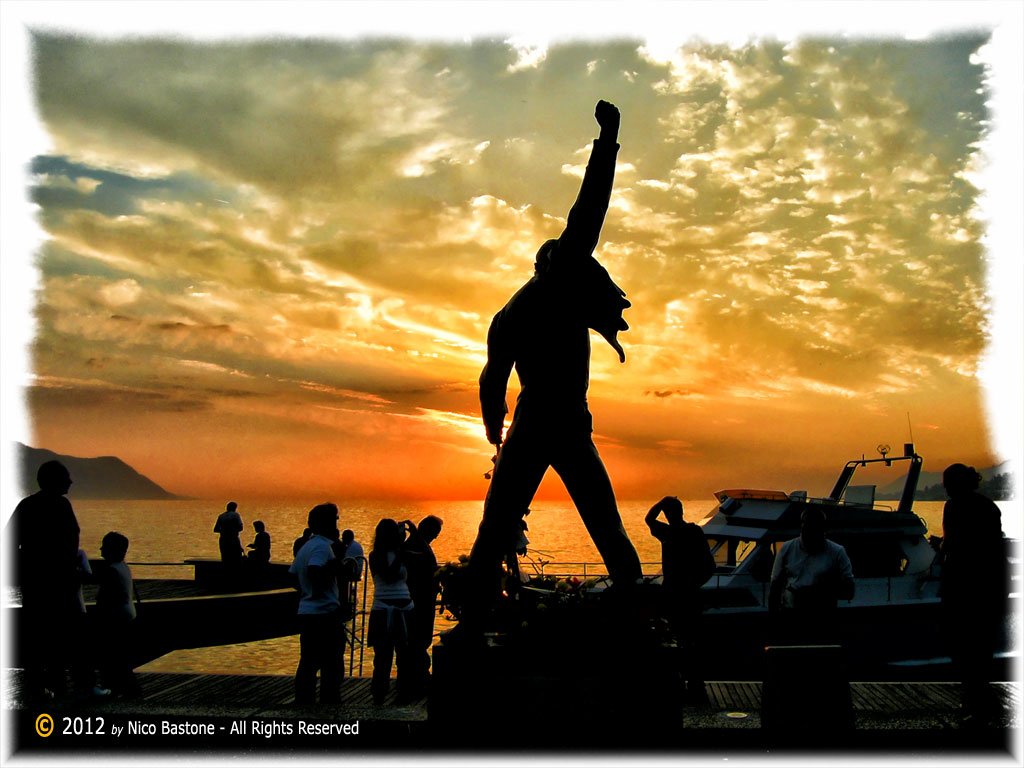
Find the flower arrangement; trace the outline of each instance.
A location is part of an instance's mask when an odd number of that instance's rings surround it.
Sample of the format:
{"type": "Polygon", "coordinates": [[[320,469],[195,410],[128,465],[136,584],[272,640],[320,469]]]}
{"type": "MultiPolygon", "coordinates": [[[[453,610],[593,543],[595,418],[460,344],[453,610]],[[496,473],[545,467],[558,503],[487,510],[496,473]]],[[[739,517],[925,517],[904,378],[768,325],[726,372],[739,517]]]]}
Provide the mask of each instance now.
{"type": "MultiPolygon", "coordinates": [[[[542,635],[571,628],[575,623],[592,621],[597,596],[601,594],[599,587],[604,579],[596,577],[585,579],[579,576],[558,576],[547,574],[536,574],[523,582],[506,572],[502,585],[502,591],[493,616],[497,629],[512,635],[542,635]]],[[[460,621],[463,617],[465,602],[469,593],[468,555],[462,555],[455,561],[450,561],[438,569],[437,576],[440,587],[441,610],[447,612],[453,620],[460,621]]]]}
{"type": "Polygon", "coordinates": [[[436,574],[440,587],[440,611],[447,610],[453,619],[458,621],[461,617],[466,593],[466,580],[468,576],[468,555],[462,554],[456,562],[449,562],[439,568],[436,574]]]}

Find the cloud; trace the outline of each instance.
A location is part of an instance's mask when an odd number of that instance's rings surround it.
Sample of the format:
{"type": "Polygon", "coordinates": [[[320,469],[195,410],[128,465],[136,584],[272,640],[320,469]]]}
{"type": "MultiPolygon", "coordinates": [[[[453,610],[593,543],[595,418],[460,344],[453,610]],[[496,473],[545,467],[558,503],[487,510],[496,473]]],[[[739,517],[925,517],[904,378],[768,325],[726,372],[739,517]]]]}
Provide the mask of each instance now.
{"type": "Polygon", "coordinates": [[[173,168],[282,192],[301,190],[331,193],[389,176],[396,160],[409,151],[409,140],[437,126],[445,113],[431,95],[446,82],[436,78],[428,49],[413,45],[368,42],[353,46],[309,43],[200,44],[172,41],[134,40],[93,41],[59,35],[35,35],[40,110],[54,136],[86,161],[107,153],[111,142],[121,142],[123,168],[164,173],[173,168]]]}
{"type": "MultiPolygon", "coordinates": [[[[515,61],[508,65],[507,72],[512,73],[523,70],[534,69],[540,66],[547,57],[547,44],[539,42],[531,42],[523,38],[512,38],[507,41],[515,55],[515,61]]],[[[588,62],[588,71],[591,66],[588,62]]]]}
{"type": "MultiPolygon", "coordinates": [[[[918,42],[818,39],[725,46],[694,42],[659,52],[630,41],[546,45],[492,40],[453,45],[371,40],[354,43],[276,40],[212,44],[167,40],[118,40],[35,34],[37,96],[55,149],[32,163],[32,192],[51,240],[40,254],[39,331],[33,358],[39,376],[96,379],[137,392],[160,392],[161,376],[221,415],[295,425],[312,406],[323,430],[347,428],[359,413],[392,431],[414,422],[426,441],[468,447],[489,319],[532,274],[535,249],[562,231],[597,127],[592,114],[597,97],[614,100],[623,114],[615,189],[597,255],[629,297],[626,367],[597,343],[591,368],[596,402],[606,398],[623,423],[603,432],[611,447],[686,449],[702,456],[718,455],[715,440],[675,443],[687,420],[736,409],[827,409],[854,400],[884,412],[918,387],[970,399],[989,328],[976,174],[988,125],[984,72],[973,56],[986,39],[981,34],[918,42]],[[649,407],[666,412],[641,428],[625,423],[648,418],[649,407]]],[[[55,401],[34,398],[39,419],[55,401]]]]}

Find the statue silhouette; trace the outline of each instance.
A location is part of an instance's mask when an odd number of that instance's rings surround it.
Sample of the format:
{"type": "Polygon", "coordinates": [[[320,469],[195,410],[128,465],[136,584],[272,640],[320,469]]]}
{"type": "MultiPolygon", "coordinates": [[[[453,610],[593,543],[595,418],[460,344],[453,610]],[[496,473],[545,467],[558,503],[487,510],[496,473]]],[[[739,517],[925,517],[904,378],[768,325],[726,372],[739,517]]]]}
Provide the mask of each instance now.
{"type": "Polygon", "coordinates": [[[568,215],[567,226],[559,238],[546,241],[536,254],[535,274],[494,317],[488,332],[488,360],[479,380],[482,414],[489,442],[497,447],[497,457],[476,541],[470,554],[470,571],[478,600],[485,601],[497,595],[501,562],[548,467],[553,467],[564,483],[616,584],[632,584],[642,576],[639,558],[622,525],[610,479],[592,439],[592,419],[587,402],[591,327],[603,336],[625,362],[625,354],[617,339],[618,331],[628,329],[621,312],[630,305],[622,291],[593,256],[609,203],[618,148],[619,111],[613,104],[599,100],[595,112],[601,135],[595,140],[579,194],[568,215]],[[507,384],[514,365],[522,384],[509,434],[503,437],[507,384]]]}

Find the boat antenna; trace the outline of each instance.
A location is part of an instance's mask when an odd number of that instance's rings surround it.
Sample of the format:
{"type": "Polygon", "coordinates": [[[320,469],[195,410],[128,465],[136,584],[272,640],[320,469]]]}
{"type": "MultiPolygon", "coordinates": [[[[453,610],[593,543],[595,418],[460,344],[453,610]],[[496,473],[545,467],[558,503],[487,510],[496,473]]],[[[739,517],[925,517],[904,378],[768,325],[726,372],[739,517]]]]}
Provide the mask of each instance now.
{"type": "Polygon", "coordinates": [[[916,452],[912,429],[912,425],[909,410],[907,416],[909,434],[910,438],[910,442],[904,446],[904,456],[915,456],[916,452]]]}

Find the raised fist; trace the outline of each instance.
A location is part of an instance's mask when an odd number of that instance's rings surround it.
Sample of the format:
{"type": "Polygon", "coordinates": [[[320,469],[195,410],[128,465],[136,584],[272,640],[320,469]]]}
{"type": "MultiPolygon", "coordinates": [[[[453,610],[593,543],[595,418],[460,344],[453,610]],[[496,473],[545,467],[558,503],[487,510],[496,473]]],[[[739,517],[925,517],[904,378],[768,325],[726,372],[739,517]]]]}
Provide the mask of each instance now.
{"type": "Polygon", "coordinates": [[[595,117],[601,129],[617,132],[620,120],[620,114],[618,109],[612,103],[602,100],[597,103],[595,110],[595,117]]]}

